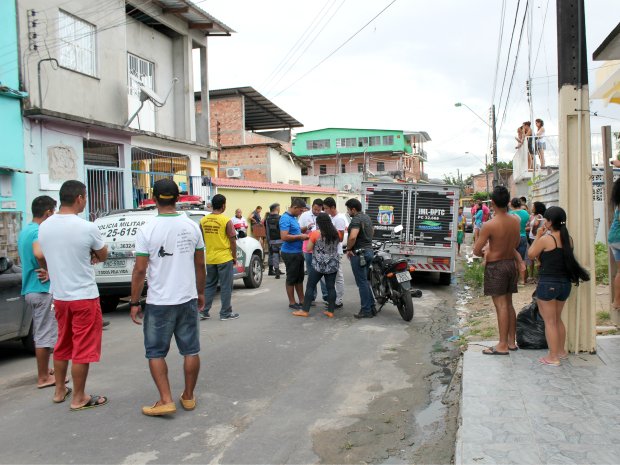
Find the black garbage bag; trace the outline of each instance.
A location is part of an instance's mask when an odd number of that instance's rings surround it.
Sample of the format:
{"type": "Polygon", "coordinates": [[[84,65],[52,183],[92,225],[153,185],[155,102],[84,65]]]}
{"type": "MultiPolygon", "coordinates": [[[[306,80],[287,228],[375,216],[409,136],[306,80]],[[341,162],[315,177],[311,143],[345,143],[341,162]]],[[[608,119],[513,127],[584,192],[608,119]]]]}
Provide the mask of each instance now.
{"type": "Polygon", "coordinates": [[[516,338],[519,349],[548,349],[545,333],[545,323],[539,311],[536,297],[533,295],[533,301],[522,309],[517,316],[516,329],[516,338]]]}

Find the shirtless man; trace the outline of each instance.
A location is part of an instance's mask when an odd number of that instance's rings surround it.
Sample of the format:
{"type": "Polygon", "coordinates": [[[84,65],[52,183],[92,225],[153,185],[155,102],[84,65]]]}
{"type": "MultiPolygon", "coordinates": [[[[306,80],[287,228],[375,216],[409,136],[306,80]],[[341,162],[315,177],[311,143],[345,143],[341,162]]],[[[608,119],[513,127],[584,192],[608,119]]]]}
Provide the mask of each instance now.
{"type": "Polygon", "coordinates": [[[520,242],[520,222],[507,213],[507,207],[510,200],[510,192],[503,186],[498,186],[493,189],[492,202],[495,212],[494,218],[483,225],[479,237],[474,246],[474,255],[482,256],[482,250],[488,239],[487,263],[484,274],[484,295],[492,296],[498,317],[499,337],[499,342],[496,346],[485,349],[484,354],[493,355],[509,355],[509,350],[516,350],[515,338],[516,326],[516,315],[512,300],[512,294],[518,292],[517,284],[518,274],[515,264],[515,257],[519,257],[519,266],[525,266],[516,250],[520,242]]]}

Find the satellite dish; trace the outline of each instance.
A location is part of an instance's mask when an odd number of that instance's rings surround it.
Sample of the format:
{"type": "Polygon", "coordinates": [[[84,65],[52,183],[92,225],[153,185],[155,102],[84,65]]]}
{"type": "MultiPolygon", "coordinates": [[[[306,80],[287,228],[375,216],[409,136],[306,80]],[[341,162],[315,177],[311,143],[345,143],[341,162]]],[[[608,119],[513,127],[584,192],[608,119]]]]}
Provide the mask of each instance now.
{"type": "Polygon", "coordinates": [[[157,107],[162,107],[166,102],[173,88],[175,83],[178,82],[177,77],[173,78],[171,86],[165,98],[163,99],[154,92],[154,91],[143,85],[143,83],[141,79],[133,74],[130,74],[130,79],[139,85],[140,93],[139,99],[141,103],[138,109],[131,117],[125,125],[127,128],[142,109],[145,101],[149,100],[157,107]]]}

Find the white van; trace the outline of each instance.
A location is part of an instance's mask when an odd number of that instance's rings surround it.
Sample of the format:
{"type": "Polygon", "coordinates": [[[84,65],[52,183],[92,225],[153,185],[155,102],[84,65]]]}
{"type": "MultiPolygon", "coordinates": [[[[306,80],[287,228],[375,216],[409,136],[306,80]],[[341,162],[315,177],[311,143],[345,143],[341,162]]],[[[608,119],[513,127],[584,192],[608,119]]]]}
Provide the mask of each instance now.
{"type": "MultiPolygon", "coordinates": [[[[97,219],[94,223],[98,227],[105,242],[108,247],[108,261],[94,265],[96,281],[100,295],[101,308],[104,313],[114,311],[121,298],[130,296],[132,275],[135,264],[135,240],[138,229],[144,224],[157,215],[157,209],[130,209],[111,212],[109,215],[97,219]]],[[[263,250],[259,242],[251,237],[237,239],[237,258],[241,266],[234,270],[234,279],[243,279],[246,287],[251,288],[257,288],[262,284],[263,268],[263,250]]],[[[199,225],[203,217],[212,212],[201,205],[186,205],[179,203],[176,210],[185,214],[199,225]]],[[[146,295],[148,283],[145,283],[143,295],[146,295]]]]}

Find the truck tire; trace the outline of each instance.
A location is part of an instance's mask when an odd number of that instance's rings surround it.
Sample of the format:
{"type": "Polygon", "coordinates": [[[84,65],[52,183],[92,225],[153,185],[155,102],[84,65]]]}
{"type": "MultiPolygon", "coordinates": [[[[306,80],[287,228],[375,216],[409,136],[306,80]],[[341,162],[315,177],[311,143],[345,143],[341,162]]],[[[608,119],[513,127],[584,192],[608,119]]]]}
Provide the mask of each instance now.
{"type": "Polygon", "coordinates": [[[120,301],[120,297],[116,296],[101,296],[100,299],[100,304],[102,313],[110,313],[115,311],[120,301]]]}
{"type": "Polygon", "coordinates": [[[450,273],[440,273],[439,280],[439,284],[442,285],[447,286],[451,284],[452,274],[450,273]]]}
{"type": "Polygon", "coordinates": [[[412,298],[407,289],[405,293],[404,291],[401,298],[400,305],[398,305],[398,309],[401,316],[405,321],[411,321],[414,315],[414,308],[412,298]]]}
{"type": "Polygon", "coordinates": [[[35,354],[34,332],[33,327],[33,322],[31,322],[29,332],[26,336],[22,338],[22,343],[25,349],[32,354],[35,354]]]}
{"type": "Polygon", "coordinates": [[[248,276],[243,279],[244,283],[247,288],[259,288],[262,282],[263,272],[263,265],[259,256],[260,255],[254,254],[251,259],[248,269],[248,276]]]}

